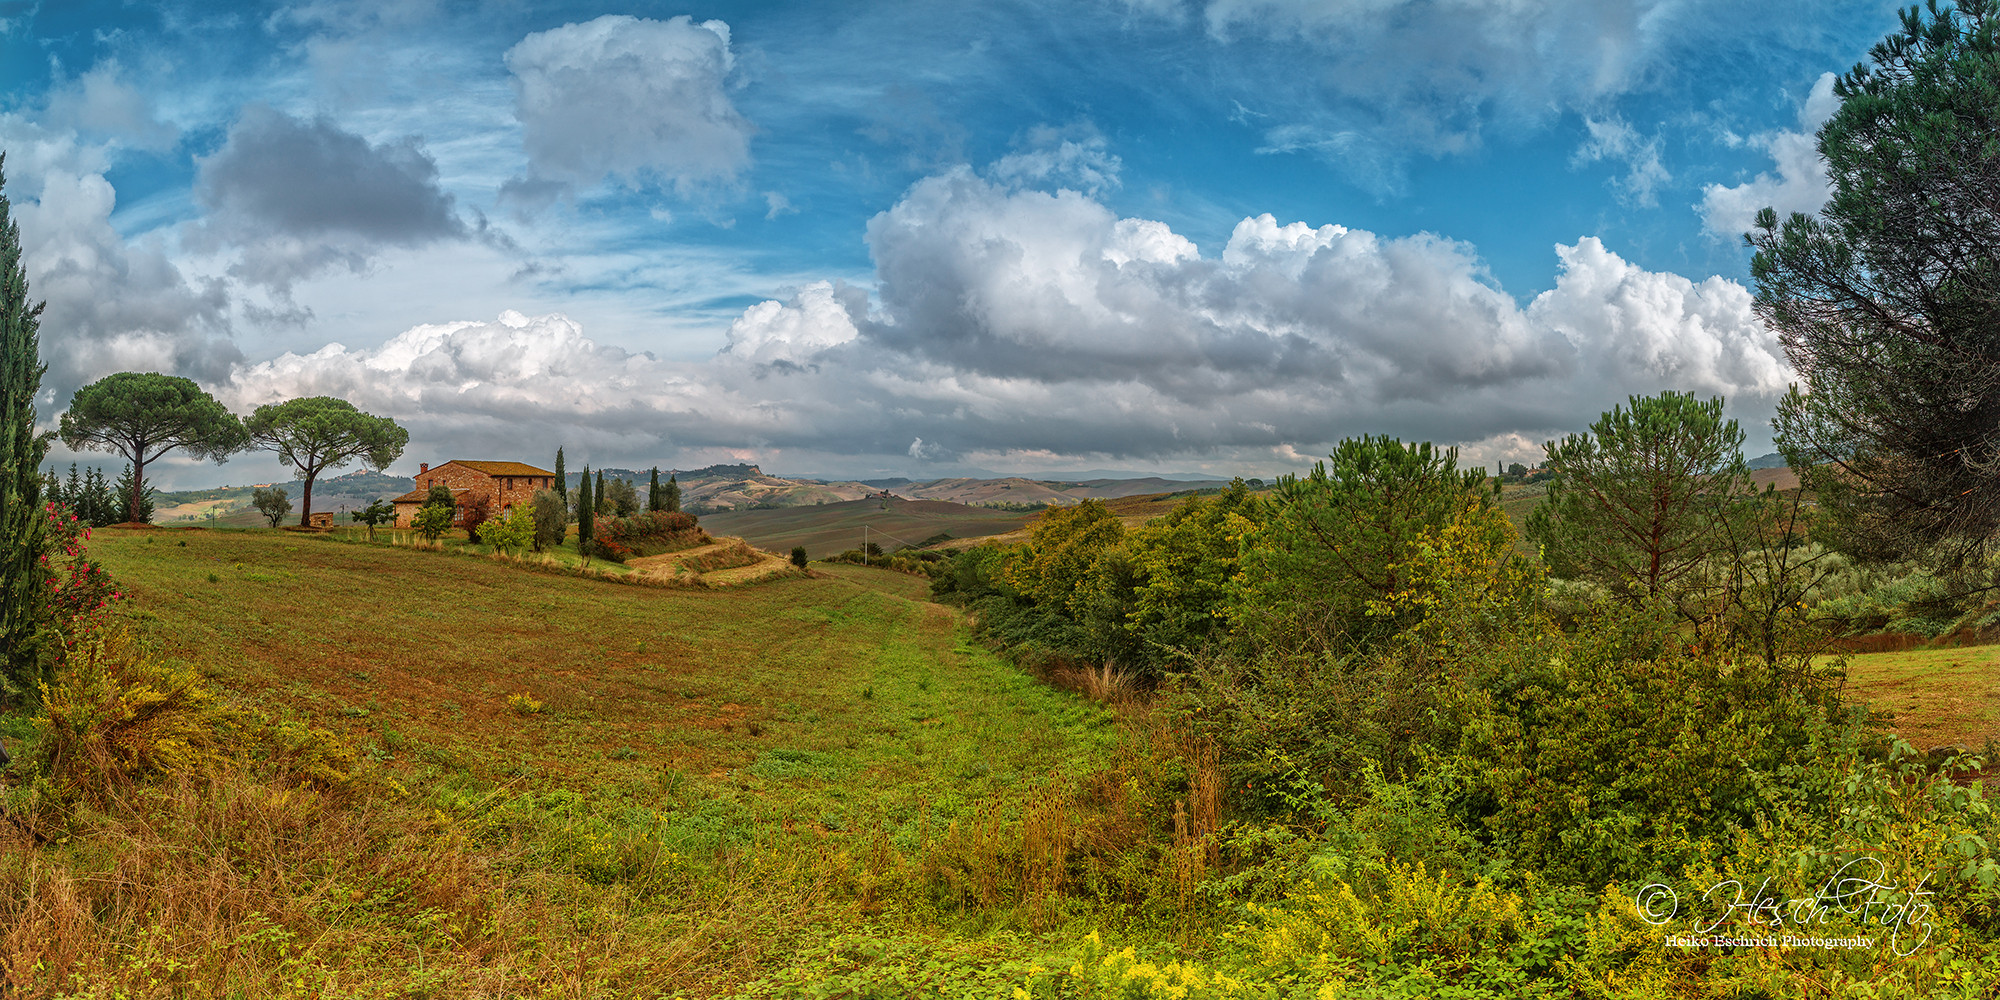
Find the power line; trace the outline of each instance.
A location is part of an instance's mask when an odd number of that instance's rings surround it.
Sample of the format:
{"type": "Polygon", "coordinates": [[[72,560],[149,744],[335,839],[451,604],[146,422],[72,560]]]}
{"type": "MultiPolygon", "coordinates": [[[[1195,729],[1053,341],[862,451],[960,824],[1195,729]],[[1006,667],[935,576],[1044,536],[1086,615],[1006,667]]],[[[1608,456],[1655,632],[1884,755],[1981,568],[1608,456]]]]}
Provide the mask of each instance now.
{"type": "MultiPolygon", "coordinates": [[[[864,543],[861,548],[864,558],[864,565],[868,565],[869,552],[868,548],[869,542],[868,535],[871,530],[879,530],[864,522],[864,543]]],[[[919,543],[914,543],[883,531],[884,536],[901,543],[906,547],[914,547],[919,543]]]]}

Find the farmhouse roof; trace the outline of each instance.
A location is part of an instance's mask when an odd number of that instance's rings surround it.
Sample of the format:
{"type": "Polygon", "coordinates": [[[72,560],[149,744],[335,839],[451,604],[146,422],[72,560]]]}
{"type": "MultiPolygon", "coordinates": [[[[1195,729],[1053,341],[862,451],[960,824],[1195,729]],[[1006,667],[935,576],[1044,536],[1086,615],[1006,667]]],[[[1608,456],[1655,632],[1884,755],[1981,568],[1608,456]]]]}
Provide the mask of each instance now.
{"type": "Polygon", "coordinates": [[[523,463],[517,462],[452,460],[457,464],[491,476],[542,476],[553,477],[554,473],[523,463]]]}

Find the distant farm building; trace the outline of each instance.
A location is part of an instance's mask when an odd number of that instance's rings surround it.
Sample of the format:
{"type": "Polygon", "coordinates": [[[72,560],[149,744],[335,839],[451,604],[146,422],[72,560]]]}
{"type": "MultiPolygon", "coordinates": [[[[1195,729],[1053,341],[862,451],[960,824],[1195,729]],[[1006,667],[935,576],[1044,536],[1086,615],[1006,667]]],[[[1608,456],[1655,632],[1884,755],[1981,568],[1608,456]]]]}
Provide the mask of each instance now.
{"type": "Polygon", "coordinates": [[[392,500],[396,513],[395,526],[408,529],[426,500],[432,484],[442,484],[451,491],[456,509],[455,524],[462,524],[467,508],[479,498],[485,498],[490,514],[497,516],[517,504],[529,501],[537,490],[555,489],[555,473],[519,462],[453,460],[434,468],[427,463],[421,465],[414,490],[392,500]]]}

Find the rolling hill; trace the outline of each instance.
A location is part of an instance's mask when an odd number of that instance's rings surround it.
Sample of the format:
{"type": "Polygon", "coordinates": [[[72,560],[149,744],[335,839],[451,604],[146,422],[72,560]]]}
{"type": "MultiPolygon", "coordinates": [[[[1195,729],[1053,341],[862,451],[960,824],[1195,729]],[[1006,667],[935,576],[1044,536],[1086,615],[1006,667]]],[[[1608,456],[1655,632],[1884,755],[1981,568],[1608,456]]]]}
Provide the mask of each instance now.
{"type": "Polygon", "coordinates": [[[1032,520],[1035,514],[998,511],[943,501],[877,498],[776,509],[734,511],[702,515],[701,526],[712,534],[739,536],[759,548],[783,553],[802,545],[813,559],[862,546],[864,535],[888,550],[919,544],[943,532],[961,539],[1014,532],[1032,520]]]}

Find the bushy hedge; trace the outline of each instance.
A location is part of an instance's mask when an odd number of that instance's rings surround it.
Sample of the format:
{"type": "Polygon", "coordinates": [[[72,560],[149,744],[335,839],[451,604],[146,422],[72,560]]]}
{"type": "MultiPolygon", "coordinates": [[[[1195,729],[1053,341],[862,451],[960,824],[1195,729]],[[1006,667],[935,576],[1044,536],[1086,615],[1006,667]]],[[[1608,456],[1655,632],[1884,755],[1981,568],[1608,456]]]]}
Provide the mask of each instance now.
{"type": "Polygon", "coordinates": [[[822,561],[874,566],[934,579],[950,567],[950,557],[945,553],[936,551],[907,549],[885,554],[878,546],[871,543],[868,551],[852,549],[827,557],[822,561]]]}
{"type": "Polygon", "coordinates": [[[596,522],[592,546],[599,557],[618,562],[631,558],[655,555],[677,551],[708,543],[710,538],[699,527],[695,515],[683,512],[651,511],[625,517],[603,517],[596,522]]]}

